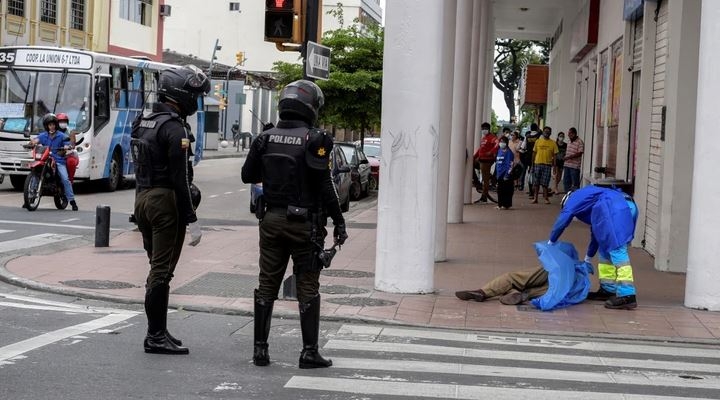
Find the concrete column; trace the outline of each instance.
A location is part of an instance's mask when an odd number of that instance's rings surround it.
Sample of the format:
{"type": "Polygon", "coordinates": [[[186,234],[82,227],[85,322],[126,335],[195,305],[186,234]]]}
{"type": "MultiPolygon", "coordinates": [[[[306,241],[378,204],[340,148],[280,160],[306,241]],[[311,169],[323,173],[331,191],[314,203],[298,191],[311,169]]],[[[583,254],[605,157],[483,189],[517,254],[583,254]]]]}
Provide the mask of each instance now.
{"type": "Polygon", "coordinates": [[[688,260],[685,295],[685,303],[687,307],[716,311],[720,310],[720,276],[717,272],[720,249],[716,242],[717,228],[720,224],[720,214],[715,203],[720,197],[720,181],[717,177],[715,160],[720,149],[720,142],[716,139],[717,119],[717,94],[720,90],[720,77],[717,73],[717,67],[720,63],[720,25],[716,23],[720,17],[720,2],[713,0],[703,0],[700,26],[699,57],[694,153],[692,160],[694,167],[694,174],[692,178],[692,197],[690,210],[688,260]]]}
{"type": "MultiPolygon", "coordinates": [[[[449,174],[451,127],[452,99],[453,65],[447,61],[442,64],[441,80],[443,88],[440,103],[440,130],[438,172],[436,191],[437,201],[435,217],[436,224],[435,245],[435,262],[446,261],[447,238],[449,174]]],[[[442,60],[454,60],[455,22],[457,0],[444,0],[442,60]]]]}
{"type": "Polygon", "coordinates": [[[477,56],[478,58],[478,83],[475,89],[476,102],[475,113],[475,124],[471,133],[472,137],[472,146],[473,152],[479,147],[481,126],[485,119],[485,112],[489,105],[486,101],[486,91],[487,83],[492,81],[492,70],[488,70],[488,54],[490,39],[490,22],[491,16],[490,9],[492,6],[488,0],[479,0],[481,20],[480,24],[479,45],[477,56]]]}
{"type": "Polygon", "coordinates": [[[416,7],[416,1],[396,0],[387,3],[384,58],[382,117],[382,171],[378,207],[375,289],[397,293],[428,293],[433,291],[434,274],[434,261],[436,190],[433,177],[437,176],[439,141],[441,83],[443,32],[443,2],[425,2],[422,7],[416,7]]]}
{"type": "Polygon", "coordinates": [[[462,223],[465,187],[471,183],[465,180],[465,172],[466,158],[473,154],[467,154],[466,147],[469,73],[471,49],[472,18],[473,0],[458,0],[457,5],[453,87],[452,118],[452,131],[450,157],[450,173],[448,211],[448,223],[462,223]]]}
{"type": "MultiPolygon", "coordinates": [[[[485,83],[485,105],[483,113],[484,117],[482,122],[490,122],[491,120],[493,83],[492,79],[494,72],[494,62],[495,40],[496,36],[495,21],[493,9],[493,5],[489,3],[488,7],[486,20],[488,25],[487,36],[486,70],[490,77],[485,83]]],[[[504,104],[500,106],[504,107],[504,104]]]]}
{"type": "MultiPolygon", "coordinates": [[[[482,15],[481,14],[483,0],[475,0],[473,4],[471,32],[471,49],[470,60],[468,104],[466,115],[467,121],[465,140],[466,153],[471,156],[474,152],[473,141],[473,134],[475,130],[476,120],[475,110],[477,105],[477,98],[476,94],[478,85],[479,71],[479,64],[485,60],[480,61],[479,57],[481,34],[482,27],[481,22],[482,15]]],[[[464,182],[472,182],[473,161],[472,157],[467,157],[464,172],[464,182]]],[[[472,193],[474,189],[470,184],[463,187],[463,196],[464,204],[472,204],[472,193]]]]}

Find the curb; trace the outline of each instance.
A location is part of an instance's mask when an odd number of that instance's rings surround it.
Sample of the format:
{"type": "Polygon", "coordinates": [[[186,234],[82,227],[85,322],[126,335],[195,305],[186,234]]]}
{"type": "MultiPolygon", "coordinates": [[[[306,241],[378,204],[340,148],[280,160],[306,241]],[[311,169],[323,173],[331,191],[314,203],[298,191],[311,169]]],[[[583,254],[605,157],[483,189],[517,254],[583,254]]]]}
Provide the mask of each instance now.
{"type": "MultiPolygon", "coordinates": [[[[329,322],[372,324],[402,327],[425,328],[439,330],[454,330],[478,332],[483,334],[506,335],[532,335],[542,337],[560,337],[582,339],[621,340],[632,342],[648,342],[672,344],[699,345],[717,345],[717,340],[713,339],[629,335],[606,333],[580,332],[546,331],[507,328],[500,330],[482,328],[442,327],[419,324],[413,324],[369,317],[349,317],[320,315],[322,320],[329,322]]],[[[23,288],[49,293],[130,305],[143,305],[145,301],[106,294],[90,293],[78,290],[48,285],[17,276],[9,272],[5,267],[6,263],[16,258],[23,257],[24,255],[8,258],[0,260],[0,281],[23,288]]],[[[232,308],[172,303],[168,306],[177,310],[215,314],[252,317],[254,313],[249,310],[232,308]]],[[[295,320],[300,319],[298,313],[278,309],[272,316],[282,319],[295,320]]]]}

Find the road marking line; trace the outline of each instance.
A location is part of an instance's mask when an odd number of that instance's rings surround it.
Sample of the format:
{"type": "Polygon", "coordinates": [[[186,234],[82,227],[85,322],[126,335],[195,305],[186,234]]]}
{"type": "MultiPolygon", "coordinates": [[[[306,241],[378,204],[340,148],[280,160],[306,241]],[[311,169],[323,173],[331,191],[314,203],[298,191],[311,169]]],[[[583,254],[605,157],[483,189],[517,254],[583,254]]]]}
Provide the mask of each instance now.
{"type": "Polygon", "coordinates": [[[64,328],[50,332],[0,348],[0,362],[8,360],[44,346],[48,345],[73,336],[80,335],[95,330],[119,323],[135,316],[136,314],[120,313],[122,314],[112,314],[84,323],[64,328]]]}
{"type": "Polygon", "coordinates": [[[512,346],[522,346],[562,348],[603,352],[617,352],[675,356],[685,357],[720,358],[720,350],[705,348],[698,348],[663,346],[587,341],[568,339],[525,338],[510,336],[488,335],[442,331],[426,331],[414,329],[374,327],[345,324],[338,331],[338,335],[356,335],[374,340],[381,336],[440,340],[479,344],[488,344],[512,346]]]}
{"type": "Polygon", "coordinates": [[[211,198],[215,198],[219,196],[220,195],[210,195],[209,197],[211,198]]]}
{"type": "Polygon", "coordinates": [[[0,229],[0,234],[7,233],[11,233],[15,231],[13,230],[4,230],[0,229]]]}
{"type": "MultiPolygon", "coordinates": [[[[62,307],[61,311],[85,313],[106,314],[123,313],[135,313],[134,311],[119,309],[97,307],[49,300],[6,293],[0,293],[0,298],[4,298],[9,300],[13,300],[50,306],[47,310],[55,310],[62,307]]],[[[14,305],[19,303],[7,303],[14,305]]]]}
{"type": "MultiPolygon", "coordinates": [[[[76,229],[90,230],[94,230],[96,226],[72,225],[62,224],[34,222],[19,221],[7,220],[0,220],[0,223],[11,224],[27,225],[42,226],[46,226],[67,228],[76,229]]],[[[119,228],[110,228],[110,230],[124,230],[119,228]]]]}
{"type": "Polygon", "coordinates": [[[294,376],[283,386],[287,388],[329,391],[359,394],[390,395],[397,396],[461,399],[468,400],[483,399],[506,400],[520,400],[524,399],[533,400],[575,400],[579,398],[586,400],[603,400],[619,398],[630,400],[645,400],[662,399],[689,400],[691,398],[650,395],[615,393],[600,393],[554,390],[541,388],[523,389],[508,387],[497,387],[411,382],[402,382],[373,379],[358,379],[294,376]]]}
{"type": "Polygon", "coordinates": [[[60,221],[64,223],[75,221],[79,221],[81,219],[77,218],[72,218],[68,219],[62,220],[60,221]]]}
{"type": "Polygon", "coordinates": [[[87,310],[72,308],[49,306],[38,305],[17,303],[7,302],[0,302],[0,307],[4,306],[13,308],[26,309],[67,312],[75,313],[96,314],[98,313],[88,309],[87,310]]]}
{"type": "Polygon", "coordinates": [[[82,237],[77,235],[70,235],[47,233],[25,237],[18,239],[0,242],[0,253],[42,246],[58,242],[82,237]]]}
{"type": "Polygon", "coordinates": [[[229,195],[234,193],[233,192],[224,192],[225,195],[229,195]]]}
{"type": "Polygon", "coordinates": [[[243,192],[248,190],[247,189],[240,189],[239,192],[243,192]]]}
{"type": "Polygon", "coordinates": [[[543,353],[534,353],[518,351],[485,350],[444,346],[425,345],[398,343],[368,342],[330,339],[323,348],[328,349],[418,354],[442,354],[448,356],[453,356],[473,358],[483,358],[507,360],[580,365],[600,365],[608,367],[616,367],[686,371],[694,371],[712,373],[720,373],[720,364],[695,363],[672,361],[642,360],[596,356],[584,356],[543,353]]]}
{"type": "Polygon", "coordinates": [[[720,377],[713,375],[698,377],[703,379],[684,379],[676,375],[630,371],[591,372],[560,370],[469,364],[424,361],[341,358],[332,357],[334,368],[361,370],[447,374],[515,378],[524,379],[583,382],[591,382],[609,384],[620,384],[690,388],[720,389],[720,377]]]}

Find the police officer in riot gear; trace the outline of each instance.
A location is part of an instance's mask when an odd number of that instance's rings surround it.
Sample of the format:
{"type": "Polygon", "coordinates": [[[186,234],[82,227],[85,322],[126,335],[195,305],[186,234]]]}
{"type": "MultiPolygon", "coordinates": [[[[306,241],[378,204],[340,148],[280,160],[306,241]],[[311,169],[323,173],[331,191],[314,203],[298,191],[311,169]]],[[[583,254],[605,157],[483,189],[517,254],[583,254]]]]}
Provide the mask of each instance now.
{"type": "Polygon", "coordinates": [[[299,368],[320,368],[332,366],[332,361],[321,356],[318,351],[320,305],[319,278],[322,265],[318,257],[324,245],[326,217],[332,218],[334,229],[333,237],[336,244],[343,244],[347,238],[345,223],[329,169],[329,159],[333,146],[333,140],[325,131],[313,128],[324,101],[322,90],[314,83],[304,79],[290,83],[281,91],[278,107],[280,120],[277,126],[262,133],[253,142],[242,170],[242,180],[246,183],[262,183],[266,210],[259,223],[260,245],[260,263],[259,285],[254,294],[254,344],[253,363],[258,366],[269,365],[268,340],[273,308],[290,256],[293,260],[293,272],[296,276],[303,347],[299,360],[299,368]]]}
{"type": "Polygon", "coordinates": [[[189,129],[185,119],[198,110],[198,97],[207,93],[210,88],[209,80],[200,70],[193,66],[166,70],[161,73],[158,91],[159,102],[154,104],[151,115],[134,120],[132,134],[132,150],[135,166],[137,186],[134,213],[150,263],[150,270],[146,284],[145,309],[148,322],[148,329],[144,344],[145,353],[188,354],[189,350],[167,331],[167,310],[169,295],[169,285],[181,252],[187,225],[191,234],[190,246],[199,243],[201,235],[193,205],[188,169],[189,129]]]}

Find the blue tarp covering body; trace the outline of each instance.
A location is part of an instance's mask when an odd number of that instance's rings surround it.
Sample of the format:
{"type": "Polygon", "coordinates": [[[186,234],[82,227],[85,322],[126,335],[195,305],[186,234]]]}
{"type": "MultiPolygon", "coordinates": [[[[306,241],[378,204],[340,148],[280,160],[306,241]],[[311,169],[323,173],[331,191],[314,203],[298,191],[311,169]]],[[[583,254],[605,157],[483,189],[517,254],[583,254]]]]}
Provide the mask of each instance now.
{"type": "Polygon", "coordinates": [[[592,265],[579,260],[575,247],[570,243],[560,241],[551,246],[545,242],[536,242],[534,246],[539,260],[544,268],[548,273],[548,290],[544,295],[530,301],[534,306],[544,311],[561,308],[580,303],[586,299],[590,288],[590,282],[589,275],[593,273],[592,265]]]}

